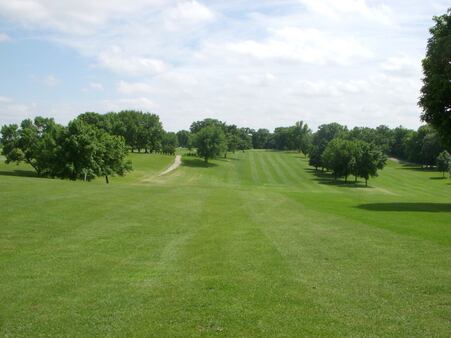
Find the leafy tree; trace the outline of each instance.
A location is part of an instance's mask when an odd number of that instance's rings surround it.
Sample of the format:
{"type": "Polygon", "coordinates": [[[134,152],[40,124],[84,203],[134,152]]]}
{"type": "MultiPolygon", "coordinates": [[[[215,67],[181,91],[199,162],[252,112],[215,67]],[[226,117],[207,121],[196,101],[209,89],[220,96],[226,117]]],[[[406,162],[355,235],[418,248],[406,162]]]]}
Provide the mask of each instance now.
{"type": "Polygon", "coordinates": [[[409,140],[412,136],[413,131],[402,127],[401,125],[393,130],[393,140],[390,151],[390,155],[396,157],[396,158],[405,159],[407,158],[407,145],[409,140]]]}
{"type": "Polygon", "coordinates": [[[298,152],[302,152],[305,156],[306,155],[310,147],[311,141],[311,131],[308,126],[307,124],[306,124],[302,121],[298,121],[292,129],[292,133],[293,141],[295,147],[298,152]]]}
{"type": "Polygon", "coordinates": [[[60,158],[63,159],[63,166],[57,176],[65,178],[89,180],[96,176],[104,176],[107,184],[109,182],[108,176],[117,174],[121,176],[131,169],[131,163],[126,161],[127,151],[127,147],[123,137],[109,134],[104,131],[86,123],[80,119],[76,119],[70,122],[64,134],[64,140],[62,144],[60,158]]]}
{"type": "Polygon", "coordinates": [[[320,161],[315,161],[317,164],[317,166],[326,167],[322,162],[322,155],[328,144],[332,140],[339,137],[343,138],[347,135],[348,131],[346,127],[341,125],[337,123],[331,123],[329,124],[324,124],[319,126],[317,131],[313,134],[312,141],[312,147],[315,148],[315,152],[321,155],[317,156],[317,160],[320,159],[320,161]]]}
{"type": "Polygon", "coordinates": [[[438,155],[436,160],[437,168],[437,169],[443,173],[443,177],[445,176],[445,172],[450,172],[451,170],[451,155],[445,150],[438,155]]]}
{"type": "Polygon", "coordinates": [[[201,121],[196,121],[191,124],[190,129],[191,133],[197,133],[197,132],[205,127],[210,126],[214,126],[219,127],[225,134],[226,132],[226,124],[223,122],[216,119],[207,118],[201,121]]]}
{"type": "Polygon", "coordinates": [[[59,141],[63,127],[55,123],[53,119],[37,117],[33,121],[29,119],[22,121],[20,128],[16,125],[3,126],[1,143],[4,145],[2,151],[6,158],[6,163],[14,162],[19,163],[23,161],[27,163],[33,167],[39,176],[54,176],[55,170],[55,165],[58,160],[57,150],[58,152],[59,141]]]}
{"type": "Polygon", "coordinates": [[[435,24],[430,30],[431,36],[428,41],[426,56],[422,63],[424,75],[419,102],[419,106],[423,109],[422,120],[430,124],[437,130],[446,146],[451,148],[451,87],[450,83],[451,75],[451,64],[450,60],[451,50],[451,8],[448,12],[442,16],[434,17],[435,24]]]}
{"type": "Polygon", "coordinates": [[[312,147],[309,153],[309,165],[315,167],[316,172],[318,169],[318,167],[322,166],[322,156],[321,158],[322,153],[319,147],[319,146],[316,145],[312,147]]]}
{"type": "Polygon", "coordinates": [[[162,145],[162,151],[164,154],[168,154],[172,155],[176,153],[175,152],[177,144],[177,137],[175,133],[171,132],[167,132],[163,134],[162,145]]]}
{"type": "Polygon", "coordinates": [[[355,163],[355,153],[356,151],[355,142],[339,138],[336,138],[329,142],[327,146],[322,155],[322,161],[325,167],[333,172],[334,178],[336,181],[337,177],[345,176],[345,182],[347,182],[347,178],[353,171],[355,163]]]}
{"type": "Polygon", "coordinates": [[[203,157],[206,163],[207,163],[209,159],[213,158],[217,156],[225,151],[227,147],[225,136],[223,130],[217,125],[207,125],[199,129],[198,129],[195,135],[195,145],[197,149],[198,156],[203,157]]]}
{"type": "Polygon", "coordinates": [[[381,151],[379,147],[371,143],[361,142],[356,143],[355,159],[354,174],[365,179],[365,186],[367,186],[368,179],[378,175],[377,171],[385,166],[387,158],[385,154],[381,151]]]}
{"type": "Polygon", "coordinates": [[[181,130],[176,133],[177,137],[178,145],[181,147],[185,148],[189,148],[192,146],[191,143],[191,134],[189,131],[185,130],[181,130]]]}
{"type": "Polygon", "coordinates": [[[269,143],[271,136],[271,132],[267,129],[258,129],[256,132],[252,133],[252,145],[254,149],[261,149],[270,148],[269,143]]]}

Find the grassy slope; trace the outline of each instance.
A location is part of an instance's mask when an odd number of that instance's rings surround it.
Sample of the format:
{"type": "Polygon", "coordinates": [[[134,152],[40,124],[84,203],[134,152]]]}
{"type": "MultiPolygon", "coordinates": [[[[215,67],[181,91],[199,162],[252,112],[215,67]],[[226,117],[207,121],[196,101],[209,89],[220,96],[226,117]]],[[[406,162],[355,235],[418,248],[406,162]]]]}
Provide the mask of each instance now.
{"type": "Polygon", "coordinates": [[[184,158],[183,166],[162,178],[157,175],[173,160],[167,156],[132,155],[136,172],[124,178],[113,178],[108,186],[101,180],[87,183],[14,176],[27,174],[28,168],[0,165],[0,334],[21,336],[54,335],[82,336],[105,335],[167,335],[288,336],[310,335],[339,336],[446,336],[449,332],[450,304],[451,186],[448,180],[430,179],[441,174],[410,168],[391,162],[378,179],[371,180],[369,189],[333,184],[309,170],[304,159],[293,153],[251,151],[237,154],[226,160],[215,160],[208,169],[196,158],[184,158]]]}

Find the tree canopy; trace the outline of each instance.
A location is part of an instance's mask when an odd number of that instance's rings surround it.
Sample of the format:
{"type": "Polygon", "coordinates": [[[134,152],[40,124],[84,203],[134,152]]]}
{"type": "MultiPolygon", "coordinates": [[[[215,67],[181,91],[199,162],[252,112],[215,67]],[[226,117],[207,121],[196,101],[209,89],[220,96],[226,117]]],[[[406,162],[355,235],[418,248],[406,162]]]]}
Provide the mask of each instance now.
{"type": "Polygon", "coordinates": [[[446,146],[451,148],[451,46],[451,8],[447,13],[441,16],[434,17],[435,25],[430,29],[431,37],[428,39],[426,57],[422,61],[424,75],[419,102],[420,107],[423,109],[422,120],[430,124],[437,130],[446,146]]]}

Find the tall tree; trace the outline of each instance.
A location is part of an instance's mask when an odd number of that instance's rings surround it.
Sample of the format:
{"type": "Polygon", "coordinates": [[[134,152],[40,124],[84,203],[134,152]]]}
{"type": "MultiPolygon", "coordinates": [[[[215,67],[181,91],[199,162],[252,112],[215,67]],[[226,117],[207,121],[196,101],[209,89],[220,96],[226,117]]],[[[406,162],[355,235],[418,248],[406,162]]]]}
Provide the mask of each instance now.
{"type": "Polygon", "coordinates": [[[447,147],[451,147],[451,8],[448,12],[442,16],[434,17],[435,25],[430,29],[431,37],[428,39],[426,57],[422,61],[424,75],[419,102],[419,106],[423,108],[422,120],[432,125],[439,133],[444,143],[447,147]]]}
{"type": "Polygon", "coordinates": [[[354,170],[354,174],[365,179],[365,186],[367,186],[368,179],[378,175],[378,170],[381,169],[385,166],[387,158],[385,154],[381,151],[379,147],[371,143],[362,142],[358,142],[356,145],[355,159],[354,170]]]}
{"type": "Polygon", "coordinates": [[[219,126],[215,125],[208,125],[199,129],[198,129],[195,135],[195,145],[197,149],[198,156],[202,157],[207,164],[208,160],[217,156],[225,151],[227,147],[226,139],[223,130],[219,126]]]}
{"type": "Polygon", "coordinates": [[[299,121],[295,123],[294,127],[292,127],[292,132],[293,142],[295,147],[298,152],[302,152],[305,156],[306,155],[310,147],[311,141],[311,131],[307,124],[302,121],[299,121]]]}
{"type": "Polygon", "coordinates": [[[437,168],[437,169],[443,173],[443,177],[445,176],[445,172],[450,172],[451,170],[451,155],[445,150],[439,154],[436,160],[437,168]]]}

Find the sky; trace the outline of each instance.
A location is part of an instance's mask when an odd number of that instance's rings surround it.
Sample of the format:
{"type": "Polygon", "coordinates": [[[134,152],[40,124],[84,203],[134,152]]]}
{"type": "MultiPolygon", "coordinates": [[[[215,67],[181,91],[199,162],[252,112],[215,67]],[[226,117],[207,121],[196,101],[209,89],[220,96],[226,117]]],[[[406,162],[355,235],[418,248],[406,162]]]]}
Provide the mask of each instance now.
{"type": "Polygon", "coordinates": [[[421,61],[424,56],[433,16],[445,14],[450,0],[226,0],[75,0],[0,0],[0,125],[19,122],[37,115],[51,117],[63,125],[81,113],[88,111],[103,113],[125,109],[135,109],[158,114],[166,130],[175,131],[188,128],[192,121],[209,117],[246,127],[271,129],[291,125],[301,119],[314,129],[322,123],[339,122],[349,127],[386,125],[416,128],[420,125],[420,110],[417,105],[422,75],[421,61]]]}

